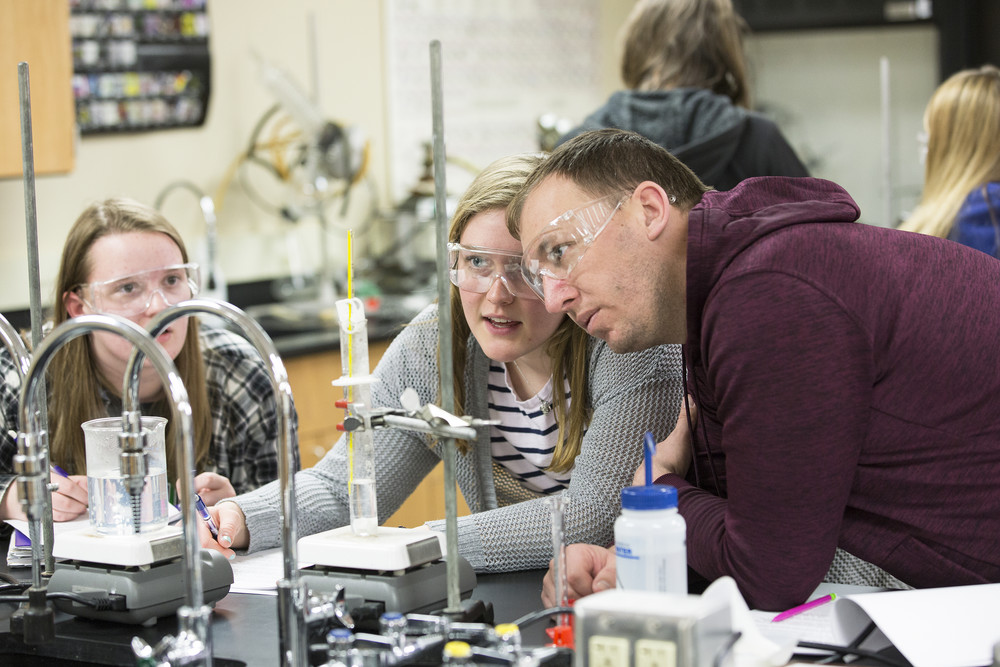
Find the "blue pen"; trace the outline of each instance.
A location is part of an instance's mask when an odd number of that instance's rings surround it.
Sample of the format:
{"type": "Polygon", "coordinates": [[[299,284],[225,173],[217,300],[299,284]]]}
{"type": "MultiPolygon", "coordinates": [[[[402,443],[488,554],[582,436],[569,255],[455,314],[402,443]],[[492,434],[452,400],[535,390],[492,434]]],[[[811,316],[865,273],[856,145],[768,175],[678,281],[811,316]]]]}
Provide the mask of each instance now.
{"type": "Polygon", "coordinates": [[[650,431],[646,431],[644,438],[644,453],[645,475],[645,482],[647,486],[653,485],[652,472],[652,460],[656,447],[656,443],[654,435],[650,431]]]}
{"type": "Polygon", "coordinates": [[[69,478],[69,474],[63,469],[59,466],[53,463],[50,467],[52,471],[61,476],[65,478],[69,478]]]}
{"type": "Polygon", "coordinates": [[[198,494],[195,494],[196,502],[196,507],[201,516],[206,523],[214,539],[218,539],[218,529],[204,502],[198,494]]]}

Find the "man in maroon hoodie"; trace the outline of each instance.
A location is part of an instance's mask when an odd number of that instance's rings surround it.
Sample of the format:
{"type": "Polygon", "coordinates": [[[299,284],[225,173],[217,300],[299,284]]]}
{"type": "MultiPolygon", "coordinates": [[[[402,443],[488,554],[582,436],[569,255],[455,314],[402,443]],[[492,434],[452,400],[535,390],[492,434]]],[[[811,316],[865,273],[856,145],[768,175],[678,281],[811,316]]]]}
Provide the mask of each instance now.
{"type": "MultiPolygon", "coordinates": [[[[675,431],[659,444],[654,461],[654,479],[678,487],[679,509],[687,522],[688,565],[707,579],[733,576],[751,607],[778,610],[803,602],[824,578],[838,546],[916,588],[1000,581],[1000,260],[945,240],[857,223],[858,206],[840,186],[816,178],[750,178],[728,192],[712,192],[665,150],[634,133],[605,129],[584,134],[561,146],[536,172],[507,213],[512,227],[520,226],[524,274],[552,312],[567,312],[578,324],[620,353],[667,343],[684,343],[692,422],[682,416],[675,431]]],[[[572,597],[614,587],[614,553],[601,547],[576,545],[568,553],[572,597]]]]}

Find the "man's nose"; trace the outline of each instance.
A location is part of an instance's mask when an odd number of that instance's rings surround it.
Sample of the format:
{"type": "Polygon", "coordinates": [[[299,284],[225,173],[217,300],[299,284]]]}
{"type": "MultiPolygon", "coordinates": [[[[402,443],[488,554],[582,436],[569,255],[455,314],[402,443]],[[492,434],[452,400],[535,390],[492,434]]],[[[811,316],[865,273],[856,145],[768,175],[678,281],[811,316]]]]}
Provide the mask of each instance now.
{"type": "Polygon", "coordinates": [[[543,287],[545,296],[544,301],[546,310],[551,313],[568,312],[574,299],[576,298],[576,291],[568,281],[549,277],[543,277],[543,287]]]}

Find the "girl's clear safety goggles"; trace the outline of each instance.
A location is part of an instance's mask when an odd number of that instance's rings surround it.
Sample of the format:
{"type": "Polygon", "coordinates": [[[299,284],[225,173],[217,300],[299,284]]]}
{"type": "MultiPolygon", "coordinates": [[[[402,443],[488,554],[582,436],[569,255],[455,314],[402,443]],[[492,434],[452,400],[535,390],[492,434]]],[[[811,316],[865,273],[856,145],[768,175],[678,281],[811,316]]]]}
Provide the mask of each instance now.
{"type": "Polygon", "coordinates": [[[158,293],[166,305],[173,305],[198,294],[200,282],[199,267],[194,263],[187,263],[147,270],[108,280],[77,285],[77,289],[84,301],[95,313],[114,314],[130,317],[138,316],[149,309],[154,295],[158,293]]]}
{"type": "Polygon", "coordinates": [[[458,243],[448,243],[449,263],[449,277],[451,282],[460,289],[477,293],[487,293],[498,278],[510,294],[518,297],[539,298],[523,280],[521,270],[521,253],[475,246],[465,246],[458,243]]]}

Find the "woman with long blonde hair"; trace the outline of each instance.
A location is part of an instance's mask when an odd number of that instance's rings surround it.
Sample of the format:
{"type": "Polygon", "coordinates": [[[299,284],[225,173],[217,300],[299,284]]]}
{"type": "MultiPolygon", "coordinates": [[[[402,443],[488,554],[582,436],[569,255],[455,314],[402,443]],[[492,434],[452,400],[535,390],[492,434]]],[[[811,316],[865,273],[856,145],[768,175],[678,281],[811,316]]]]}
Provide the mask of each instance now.
{"type": "MultiPolygon", "coordinates": [[[[499,159],[477,176],[460,201],[451,222],[449,250],[454,366],[453,378],[439,377],[438,305],[432,305],[416,316],[391,344],[373,373],[380,380],[371,387],[373,406],[399,407],[402,390],[413,387],[423,403],[438,402],[442,382],[454,383],[457,412],[499,422],[481,430],[474,441],[461,443],[455,467],[458,485],[472,513],[458,519],[458,550],[477,571],[497,572],[545,567],[552,557],[551,510],[544,497],[567,493],[571,499],[565,516],[566,541],[611,541],[621,493],[641,459],[643,432],[666,433],[672,428],[683,395],[679,346],[665,346],[630,355],[616,355],[601,341],[590,337],[563,314],[551,314],[523,279],[520,270],[521,245],[506,228],[505,209],[542,157],[532,154],[499,159]]],[[[381,522],[394,513],[442,458],[442,444],[424,434],[394,429],[374,431],[378,516],[381,522]]],[[[319,463],[295,476],[298,528],[303,536],[349,524],[347,439],[343,437],[319,463]]],[[[279,486],[272,484],[211,507],[220,529],[218,542],[203,534],[203,545],[233,555],[229,547],[255,551],[280,544],[279,486]]],[[[429,521],[431,529],[444,530],[443,520],[429,521]]]]}
{"type": "Polygon", "coordinates": [[[1000,69],[990,64],[979,68],[960,71],[941,84],[931,98],[925,111],[924,122],[927,139],[924,186],[920,203],[911,216],[901,225],[901,229],[951,239],[1000,258],[1000,69]]]}
{"type": "MultiPolygon", "coordinates": [[[[207,503],[253,489],[278,477],[277,408],[265,361],[244,338],[222,329],[200,329],[197,318],[187,317],[173,321],[157,338],[177,368],[190,399],[195,430],[196,489],[207,503]]],[[[56,325],[82,314],[100,313],[121,315],[143,326],[167,306],[192,297],[199,289],[199,268],[188,260],[185,244],[177,231],[158,211],[130,199],[109,199],[89,206],[74,223],[65,242],[57,278],[53,318],[56,325]]],[[[132,345],[119,335],[95,332],[71,340],[52,357],[47,374],[50,460],[72,477],[53,474],[52,482],[60,488],[52,495],[55,520],[70,520],[87,509],[85,444],[81,424],[93,418],[122,415],[121,389],[132,345]]],[[[8,428],[0,437],[0,518],[19,517],[21,512],[11,464],[17,447],[8,430],[17,424],[20,384],[9,354],[0,355],[0,369],[5,381],[0,390],[0,405],[8,428]]],[[[171,418],[170,405],[153,366],[147,361],[140,374],[139,395],[142,414],[171,418]]],[[[168,476],[172,483],[177,478],[176,451],[167,447],[168,476]]],[[[168,423],[166,442],[173,443],[173,423],[168,423]]]]}

